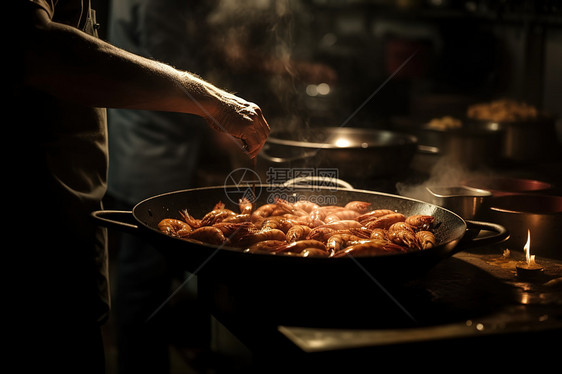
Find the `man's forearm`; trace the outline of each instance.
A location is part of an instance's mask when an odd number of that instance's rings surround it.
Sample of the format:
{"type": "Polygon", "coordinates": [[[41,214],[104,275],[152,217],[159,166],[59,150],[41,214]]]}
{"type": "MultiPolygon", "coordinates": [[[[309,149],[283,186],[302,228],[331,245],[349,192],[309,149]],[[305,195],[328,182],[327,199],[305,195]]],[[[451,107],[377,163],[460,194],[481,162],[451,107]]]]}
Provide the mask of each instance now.
{"type": "Polygon", "coordinates": [[[45,90],[56,96],[88,105],[103,107],[114,107],[184,112],[207,116],[216,102],[217,96],[223,95],[222,91],[191,74],[177,70],[165,64],[141,57],[122,50],[70,27],[42,19],[31,34],[29,51],[26,56],[27,83],[39,89],[45,90]]]}
{"type": "Polygon", "coordinates": [[[24,41],[25,50],[24,54],[25,84],[47,92],[57,97],[90,106],[114,108],[122,108],[189,113],[204,117],[210,126],[235,138],[240,140],[242,148],[250,157],[255,157],[263,146],[270,130],[259,106],[222,90],[189,73],[178,70],[168,65],[132,54],[63,24],[52,22],[44,9],[36,7],[32,13],[32,23],[27,25],[23,33],[27,37],[24,41]]]}

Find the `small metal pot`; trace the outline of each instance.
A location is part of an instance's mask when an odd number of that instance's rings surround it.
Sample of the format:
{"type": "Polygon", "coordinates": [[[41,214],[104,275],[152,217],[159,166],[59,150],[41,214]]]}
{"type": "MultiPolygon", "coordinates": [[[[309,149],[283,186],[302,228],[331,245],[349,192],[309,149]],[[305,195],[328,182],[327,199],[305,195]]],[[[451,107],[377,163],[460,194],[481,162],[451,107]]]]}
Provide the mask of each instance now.
{"type": "Polygon", "coordinates": [[[465,219],[474,219],[480,211],[483,204],[493,195],[488,191],[464,186],[454,187],[450,187],[434,186],[426,188],[429,193],[429,202],[440,206],[450,210],[458,214],[465,219]]]}

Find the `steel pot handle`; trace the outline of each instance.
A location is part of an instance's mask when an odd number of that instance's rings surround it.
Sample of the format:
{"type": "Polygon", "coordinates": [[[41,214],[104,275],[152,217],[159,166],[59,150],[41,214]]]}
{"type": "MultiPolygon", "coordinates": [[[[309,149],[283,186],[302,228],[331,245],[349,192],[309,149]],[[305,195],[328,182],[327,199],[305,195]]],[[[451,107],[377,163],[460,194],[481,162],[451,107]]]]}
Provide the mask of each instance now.
{"type": "Polygon", "coordinates": [[[441,152],[440,148],[435,146],[423,145],[419,144],[418,146],[417,144],[417,151],[420,153],[424,154],[437,155],[441,153],[441,152]]]}
{"type": "Polygon", "coordinates": [[[305,182],[304,185],[308,185],[306,182],[310,182],[320,184],[318,185],[324,186],[333,185],[341,187],[345,189],[355,189],[352,185],[345,181],[340,179],[331,177],[311,176],[307,176],[303,177],[299,177],[291,179],[282,184],[282,186],[287,187],[297,186],[302,185],[301,182],[305,182]]]}
{"type": "Polygon", "coordinates": [[[466,219],[467,227],[467,232],[455,249],[455,252],[466,249],[490,245],[498,244],[507,240],[510,236],[509,231],[503,226],[495,223],[467,220],[466,219]],[[493,232],[493,234],[481,237],[477,237],[481,230],[487,230],[493,232]]]}
{"type": "Polygon", "coordinates": [[[101,225],[107,228],[116,229],[128,233],[134,234],[138,234],[139,230],[139,226],[135,222],[131,211],[109,210],[99,210],[91,213],[91,216],[101,225]]]}

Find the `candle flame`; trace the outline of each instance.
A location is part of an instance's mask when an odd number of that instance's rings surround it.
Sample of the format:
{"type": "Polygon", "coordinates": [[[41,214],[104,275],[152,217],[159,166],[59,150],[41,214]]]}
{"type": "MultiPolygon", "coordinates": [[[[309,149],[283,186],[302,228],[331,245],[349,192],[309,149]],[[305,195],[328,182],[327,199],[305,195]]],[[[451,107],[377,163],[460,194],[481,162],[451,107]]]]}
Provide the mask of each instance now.
{"type": "Polygon", "coordinates": [[[530,252],[531,242],[530,235],[530,231],[528,228],[528,234],[527,241],[524,247],[524,248],[526,255],[526,260],[528,265],[534,264],[535,262],[535,255],[531,255],[530,252]]]}

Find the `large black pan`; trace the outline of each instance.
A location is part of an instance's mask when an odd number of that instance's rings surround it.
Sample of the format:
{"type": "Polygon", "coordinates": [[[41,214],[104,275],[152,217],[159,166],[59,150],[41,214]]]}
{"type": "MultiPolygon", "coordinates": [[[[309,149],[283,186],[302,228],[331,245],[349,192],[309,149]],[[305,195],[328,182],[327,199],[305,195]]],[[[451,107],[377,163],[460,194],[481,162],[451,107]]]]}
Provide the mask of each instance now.
{"type": "Polygon", "coordinates": [[[402,254],[367,257],[322,258],[281,255],[244,253],[237,249],[196,243],[169,236],[160,232],[157,225],[164,218],[179,218],[179,211],[187,208],[192,216],[199,218],[212,209],[219,200],[225,203],[227,208],[236,210],[238,198],[249,191],[249,187],[233,186],[209,187],[178,191],[152,197],[139,203],[130,211],[95,211],[92,216],[103,226],[131,233],[149,240],[175,264],[190,272],[206,271],[217,276],[240,274],[255,276],[277,277],[289,274],[293,277],[312,276],[319,282],[324,277],[347,272],[367,271],[375,278],[409,279],[424,272],[440,261],[463,249],[499,243],[510,236],[504,227],[490,223],[465,221],[453,212],[431,204],[398,196],[370,191],[350,189],[337,189],[329,187],[284,187],[269,185],[256,185],[255,189],[256,205],[268,203],[276,196],[288,199],[308,199],[331,205],[343,205],[350,201],[357,200],[371,202],[373,208],[385,208],[395,210],[405,215],[425,214],[434,216],[438,225],[436,229],[437,246],[431,249],[402,254]],[[475,237],[479,230],[486,230],[495,233],[485,237],[475,237]]]}

